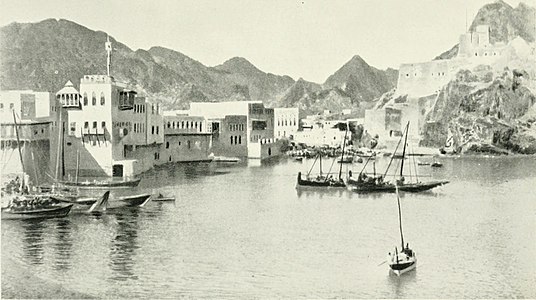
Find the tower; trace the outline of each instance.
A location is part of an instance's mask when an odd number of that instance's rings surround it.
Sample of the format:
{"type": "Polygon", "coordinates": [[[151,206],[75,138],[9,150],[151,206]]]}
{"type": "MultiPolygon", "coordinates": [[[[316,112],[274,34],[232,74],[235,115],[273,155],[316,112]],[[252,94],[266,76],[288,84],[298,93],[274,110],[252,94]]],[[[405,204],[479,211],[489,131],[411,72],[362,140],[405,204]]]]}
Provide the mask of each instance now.
{"type": "Polygon", "coordinates": [[[109,39],[109,36],[107,36],[107,40],[105,43],[105,47],[107,54],[107,75],[110,76],[111,70],[111,59],[112,45],[109,39]]]}

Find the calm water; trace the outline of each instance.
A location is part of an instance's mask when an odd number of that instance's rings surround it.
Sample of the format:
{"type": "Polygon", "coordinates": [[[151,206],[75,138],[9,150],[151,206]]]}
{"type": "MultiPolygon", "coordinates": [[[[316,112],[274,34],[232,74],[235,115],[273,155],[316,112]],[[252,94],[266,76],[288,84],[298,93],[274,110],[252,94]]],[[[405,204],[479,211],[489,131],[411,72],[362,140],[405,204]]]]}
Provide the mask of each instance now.
{"type": "MultiPolygon", "coordinates": [[[[427,193],[401,195],[405,238],[416,252],[419,262],[417,270],[399,277],[389,274],[386,264],[378,266],[399,242],[396,199],[394,194],[359,195],[346,191],[296,191],[295,178],[298,171],[307,172],[312,161],[297,162],[284,160],[277,163],[229,166],[209,164],[191,164],[159,169],[145,175],[137,191],[149,192],[155,190],[177,195],[176,203],[150,203],[142,208],[110,212],[97,216],[79,214],[60,219],[37,221],[2,221],[2,297],[33,296],[18,292],[26,286],[35,286],[50,297],[67,297],[67,291],[93,297],[163,297],[314,298],[454,298],[536,298],[536,197],[534,191],[536,180],[536,157],[475,158],[443,158],[444,168],[438,169],[419,165],[419,174],[430,174],[433,179],[450,179],[451,183],[427,193]]],[[[386,159],[378,161],[378,170],[383,170],[386,159]]],[[[352,169],[358,173],[363,164],[355,164],[352,169]]]]}

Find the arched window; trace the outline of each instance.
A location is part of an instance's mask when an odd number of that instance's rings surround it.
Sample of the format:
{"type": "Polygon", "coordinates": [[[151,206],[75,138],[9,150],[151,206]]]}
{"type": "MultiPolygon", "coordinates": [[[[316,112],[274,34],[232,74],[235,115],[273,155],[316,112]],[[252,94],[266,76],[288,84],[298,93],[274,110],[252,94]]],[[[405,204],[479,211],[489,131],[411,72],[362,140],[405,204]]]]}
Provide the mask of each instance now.
{"type": "Polygon", "coordinates": [[[94,91],[92,94],[92,105],[95,106],[96,104],[96,95],[94,91]]]}
{"type": "Polygon", "coordinates": [[[167,141],[166,144],[166,148],[169,148],[169,141],[167,141]]]}
{"type": "Polygon", "coordinates": [[[101,92],[100,99],[100,104],[103,105],[105,104],[105,97],[103,92],[101,92]]]}

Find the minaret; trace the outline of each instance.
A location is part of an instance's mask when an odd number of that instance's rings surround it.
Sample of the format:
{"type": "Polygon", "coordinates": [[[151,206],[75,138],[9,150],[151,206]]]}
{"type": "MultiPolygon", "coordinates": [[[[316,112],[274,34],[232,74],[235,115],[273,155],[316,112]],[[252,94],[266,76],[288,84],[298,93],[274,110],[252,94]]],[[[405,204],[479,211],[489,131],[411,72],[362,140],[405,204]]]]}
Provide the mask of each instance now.
{"type": "Polygon", "coordinates": [[[112,45],[109,39],[109,35],[107,36],[107,40],[105,43],[105,47],[107,54],[107,75],[110,76],[111,63],[111,59],[112,45]]]}

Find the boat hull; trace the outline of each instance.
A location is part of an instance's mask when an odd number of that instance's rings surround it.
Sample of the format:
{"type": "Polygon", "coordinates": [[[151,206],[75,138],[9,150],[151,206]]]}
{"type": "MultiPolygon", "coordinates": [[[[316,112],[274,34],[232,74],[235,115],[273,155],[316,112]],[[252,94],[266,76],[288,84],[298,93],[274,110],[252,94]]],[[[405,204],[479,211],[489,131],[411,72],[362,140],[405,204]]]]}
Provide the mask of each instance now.
{"type": "MultiPolygon", "coordinates": [[[[352,190],[355,192],[360,193],[389,192],[395,192],[397,187],[393,184],[386,183],[381,185],[371,184],[357,184],[352,186],[352,190]]],[[[418,183],[410,183],[397,186],[400,191],[411,192],[420,192],[432,189],[439,186],[449,183],[448,181],[432,181],[434,182],[418,183]]]]}
{"type": "Polygon", "coordinates": [[[143,195],[138,195],[122,197],[116,198],[114,202],[122,203],[121,204],[120,206],[126,206],[131,207],[142,206],[146,204],[150,199],[151,195],[149,194],[141,194],[143,195]]]}
{"type": "Polygon", "coordinates": [[[346,188],[346,184],[345,183],[341,181],[337,181],[321,180],[320,181],[314,180],[306,180],[301,178],[301,173],[302,172],[298,173],[297,183],[297,187],[308,187],[329,188],[346,188]]]}
{"type": "Polygon", "coordinates": [[[74,204],[70,204],[66,205],[62,205],[57,207],[44,208],[42,209],[28,210],[14,210],[10,208],[2,208],[1,215],[2,220],[13,219],[35,219],[50,218],[63,217],[67,215],[71,210],[74,204]]]}
{"type": "Polygon", "coordinates": [[[162,198],[157,197],[155,198],[153,198],[152,201],[163,202],[175,201],[175,197],[160,197],[162,198]]]}
{"type": "Polygon", "coordinates": [[[120,181],[88,181],[76,182],[66,181],[60,183],[63,185],[68,186],[72,186],[82,188],[119,188],[136,187],[140,183],[141,179],[134,179],[136,180],[120,181]]]}
{"type": "Polygon", "coordinates": [[[415,258],[415,261],[406,263],[395,264],[389,265],[391,271],[398,276],[402,275],[402,274],[406,273],[415,269],[417,264],[417,260],[415,258]]]}

